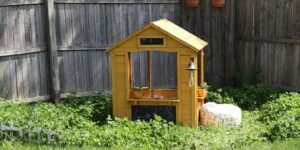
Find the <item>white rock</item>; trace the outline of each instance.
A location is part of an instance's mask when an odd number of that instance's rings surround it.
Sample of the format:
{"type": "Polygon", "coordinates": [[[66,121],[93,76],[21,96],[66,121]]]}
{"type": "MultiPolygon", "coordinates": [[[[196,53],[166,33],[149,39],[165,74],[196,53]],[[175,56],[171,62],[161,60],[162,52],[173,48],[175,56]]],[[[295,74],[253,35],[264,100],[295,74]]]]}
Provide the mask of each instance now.
{"type": "Polygon", "coordinates": [[[241,123],[242,117],[241,109],[238,107],[234,105],[230,104],[223,104],[209,103],[205,103],[200,109],[200,121],[202,125],[215,125],[219,124],[228,125],[238,125],[241,123]]]}

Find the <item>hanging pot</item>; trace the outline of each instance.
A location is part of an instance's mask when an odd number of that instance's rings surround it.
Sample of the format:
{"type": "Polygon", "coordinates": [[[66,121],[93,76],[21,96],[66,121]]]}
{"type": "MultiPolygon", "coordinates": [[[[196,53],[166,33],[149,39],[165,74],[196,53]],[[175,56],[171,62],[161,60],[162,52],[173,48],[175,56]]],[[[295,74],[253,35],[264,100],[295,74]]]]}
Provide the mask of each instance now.
{"type": "Polygon", "coordinates": [[[225,0],[212,0],[212,6],[216,8],[221,8],[225,6],[225,0]]]}
{"type": "Polygon", "coordinates": [[[189,7],[193,7],[191,8],[198,7],[199,3],[199,0],[186,0],[186,6],[189,7]]]}
{"type": "Polygon", "coordinates": [[[198,97],[207,97],[207,93],[208,93],[207,89],[199,88],[198,87],[197,93],[198,97]]]}

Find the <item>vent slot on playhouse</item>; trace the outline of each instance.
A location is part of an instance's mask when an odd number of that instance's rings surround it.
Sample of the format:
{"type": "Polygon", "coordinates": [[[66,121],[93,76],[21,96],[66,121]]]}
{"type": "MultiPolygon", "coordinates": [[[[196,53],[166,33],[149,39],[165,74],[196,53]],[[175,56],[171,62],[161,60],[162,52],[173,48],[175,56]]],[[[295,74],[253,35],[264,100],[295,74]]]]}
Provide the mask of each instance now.
{"type": "Polygon", "coordinates": [[[148,121],[152,119],[154,119],[154,115],[155,115],[159,116],[168,121],[176,123],[176,106],[132,106],[132,120],[141,120],[148,121]]]}
{"type": "Polygon", "coordinates": [[[162,47],[160,46],[165,46],[165,38],[163,37],[140,37],[139,40],[139,46],[151,46],[149,47],[154,46],[158,46],[162,47]]]}

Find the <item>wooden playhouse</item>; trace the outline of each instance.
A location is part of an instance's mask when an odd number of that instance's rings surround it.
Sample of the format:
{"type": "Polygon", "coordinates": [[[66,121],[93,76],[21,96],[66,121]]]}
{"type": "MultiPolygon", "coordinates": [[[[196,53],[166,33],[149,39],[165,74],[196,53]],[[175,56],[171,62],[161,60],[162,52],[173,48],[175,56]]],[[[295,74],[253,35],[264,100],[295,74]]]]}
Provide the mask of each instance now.
{"type": "Polygon", "coordinates": [[[144,120],[148,120],[153,118],[154,114],[158,115],[167,120],[193,127],[198,127],[199,108],[203,103],[205,96],[198,96],[198,84],[204,83],[204,54],[203,49],[208,43],[188,32],[166,19],[161,19],[150,23],[114,45],[108,50],[111,56],[112,66],[112,84],[113,116],[135,120],[139,119],[144,120]]]}

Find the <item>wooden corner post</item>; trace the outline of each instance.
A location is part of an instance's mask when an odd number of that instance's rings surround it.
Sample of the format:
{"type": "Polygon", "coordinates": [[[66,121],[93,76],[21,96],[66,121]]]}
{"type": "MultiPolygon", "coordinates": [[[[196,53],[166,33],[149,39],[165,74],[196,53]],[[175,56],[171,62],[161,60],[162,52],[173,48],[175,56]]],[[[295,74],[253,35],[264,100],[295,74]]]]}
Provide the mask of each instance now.
{"type": "Polygon", "coordinates": [[[46,0],[47,14],[47,30],[48,48],[49,68],[51,84],[51,92],[53,101],[56,103],[60,100],[60,92],[59,73],[58,66],[57,49],[56,38],[55,17],[54,0],[46,0]]]}

